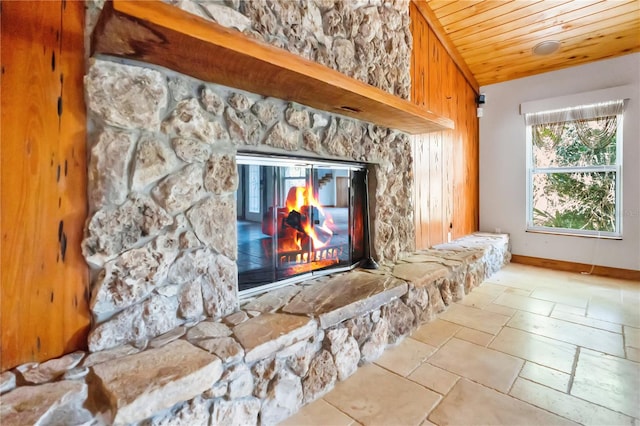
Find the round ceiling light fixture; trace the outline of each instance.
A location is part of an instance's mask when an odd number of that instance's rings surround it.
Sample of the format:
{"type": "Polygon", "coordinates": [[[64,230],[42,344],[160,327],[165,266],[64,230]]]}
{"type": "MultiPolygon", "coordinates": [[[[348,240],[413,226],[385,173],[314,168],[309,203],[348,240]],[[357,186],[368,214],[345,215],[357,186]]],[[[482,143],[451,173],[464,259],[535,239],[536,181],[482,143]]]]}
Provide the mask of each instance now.
{"type": "Polygon", "coordinates": [[[548,55],[553,53],[557,51],[560,46],[560,41],[550,40],[548,41],[544,41],[539,43],[533,47],[532,51],[534,55],[548,55]]]}

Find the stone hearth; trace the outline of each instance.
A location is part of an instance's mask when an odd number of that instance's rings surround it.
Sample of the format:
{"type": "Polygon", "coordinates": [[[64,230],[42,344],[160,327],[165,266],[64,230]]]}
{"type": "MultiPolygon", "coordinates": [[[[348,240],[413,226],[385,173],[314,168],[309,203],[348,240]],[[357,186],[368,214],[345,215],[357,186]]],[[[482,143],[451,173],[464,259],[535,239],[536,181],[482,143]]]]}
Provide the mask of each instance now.
{"type": "Polygon", "coordinates": [[[377,359],[387,346],[396,344],[418,326],[430,320],[466,294],[510,260],[507,235],[475,234],[456,241],[418,252],[399,262],[387,262],[377,271],[358,271],[330,276],[275,290],[245,303],[240,310],[217,321],[206,320],[192,326],[180,326],[140,347],[127,344],[94,353],[79,352],[40,364],[26,364],[1,376],[0,392],[13,391],[3,396],[2,416],[9,424],[75,424],[89,422],[93,424],[125,424],[136,423],[148,425],[183,424],[275,424],[326,393],[339,381],[347,379],[360,365],[377,359]]]}

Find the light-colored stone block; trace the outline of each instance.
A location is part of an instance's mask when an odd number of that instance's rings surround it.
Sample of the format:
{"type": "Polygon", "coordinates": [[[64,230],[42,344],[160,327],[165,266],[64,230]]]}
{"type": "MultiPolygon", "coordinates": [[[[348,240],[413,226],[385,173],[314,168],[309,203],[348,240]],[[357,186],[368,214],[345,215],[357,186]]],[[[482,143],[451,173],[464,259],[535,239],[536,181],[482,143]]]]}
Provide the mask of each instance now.
{"type": "Polygon", "coordinates": [[[245,350],[245,362],[250,363],[265,358],[281,349],[294,343],[309,338],[315,334],[317,327],[317,323],[313,320],[300,316],[281,314],[274,314],[266,313],[248,320],[234,327],[233,332],[235,336],[245,350]]]}
{"type": "Polygon", "coordinates": [[[0,404],[0,419],[3,425],[65,424],[55,422],[57,413],[64,414],[65,406],[79,406],[86,400],[88,393],[87,385],[80,381],[61,381],[37,386],[22,386],[2,396],[2,404],[0,404]]]}
{"type": "Polygon", "coordinates": [[[144,419],[159,411],[169,408],[179,402],[191,399],[210,388],[222,374],[222,364],[219,358],[195,347],[184,340],[177,340],[161,348],[150,350],[121,359],[93,366],[93,372],[100,381],[100,386],[110,402],[114,417],[113,422],[117,424],[133,423],[144,419]]]}
{"type": "Polygon", "coordinates": [[[351,273],[334,277],[326,281],[306,287],[291,300],[282,310],[288,313],[312,315],[318,317],[322,328],[326,329],[347,319],[359,316],[378,308],[394,299],[403,295],[408,291],[406,282],[387,276],[372,274],[360,271],[352,271],[351,273]]]}

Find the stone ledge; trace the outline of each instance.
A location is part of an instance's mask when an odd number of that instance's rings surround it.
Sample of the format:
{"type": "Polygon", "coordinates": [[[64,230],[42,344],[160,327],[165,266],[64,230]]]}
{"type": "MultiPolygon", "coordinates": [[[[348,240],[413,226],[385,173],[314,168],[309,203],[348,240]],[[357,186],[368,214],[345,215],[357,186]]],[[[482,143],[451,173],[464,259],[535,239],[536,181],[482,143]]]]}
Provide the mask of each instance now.
{"type": "Polygon", "coordinates": [[[143,420],[158,412],[171,407],[177,403],[191,399],[210,388],[220,377],[223,371],[222,364],[219,358],[193,346],[184,340],[176,340],[159,349],[153,349],[96,365],[92,369],[103,392],[109,400],[113,411],[115,424],[127,424],[143,420]]]}
{"type": "Polygon", "coordinates": [[[327,278],[323,277],[290,288],[274,290],[246,304],[243,309],[216,321],[210,319],[176,328],[154,339],[91,354],[70,354],[54,362],[24,365],[2,375],[0,382],[2,420],[15,419],[18,424],[95,424],[137,422],[144,425],[229,423],[240,424],[272,424],[280,421],[332,389],[337,381],[347,379],[362,364],[373,361],[389,346],[409,335],[417,326],[432,319],[509,261],[508,236],[477,233],[432,249],[419,251],[394,264],[385,263],[376,271],[357,270],[327,278]],[[37,386],[24,386],[26,376],[50,377],[52,382],[37,386]],[[95,407],[86,402],[96,400],[102,393],[108,401],[95,407]]]}
{"type": "Polygon", "coordinates": [[[329,328],[347,319],[360,316],[404,295],[407,291],[407,283],[390,276],[383,276],[369,273],[360,270],[356,270],[349,273],[330,278],[329,280],[306,286],[283,308],[284,312],[318,317],[321,328],[329,328]]]}
{"type": "Polygon", "coordinates": [[[295,343],[313,336],[317,328],[316,322],[307,318],[293,315],[265,313],[254,318],[248,320],[234,327],[233,332],[240,344],[244,347],[245,353],[245,362],[250,363],[266,358],[277,351],[295,343]]]}

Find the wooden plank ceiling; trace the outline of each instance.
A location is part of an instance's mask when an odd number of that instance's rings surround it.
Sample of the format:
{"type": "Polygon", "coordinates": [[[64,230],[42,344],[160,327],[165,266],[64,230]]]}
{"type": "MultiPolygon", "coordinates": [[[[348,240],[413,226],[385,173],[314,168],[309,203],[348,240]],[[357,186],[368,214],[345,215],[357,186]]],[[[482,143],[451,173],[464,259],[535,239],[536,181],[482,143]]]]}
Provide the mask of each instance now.
{"type": "Polygon", "coordinates": [[[426,2],[441,25],[444,31],[480,85],[487,85],[640,51],[640,0],[416,0],[426,2]],[[538,56],[532,54],[533,47],[546,40],[554,40],[561,43],[559,50],[550,55],[538,56]]]}

